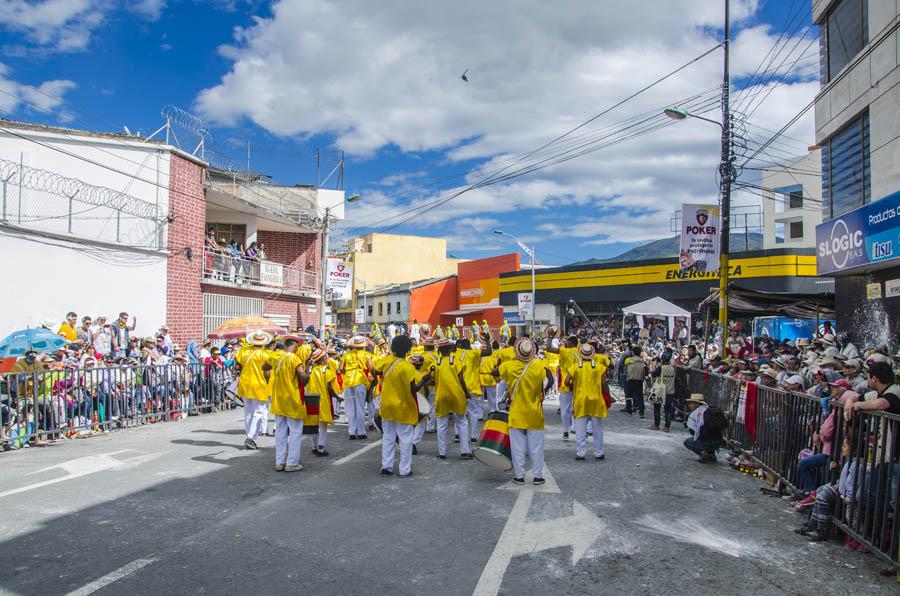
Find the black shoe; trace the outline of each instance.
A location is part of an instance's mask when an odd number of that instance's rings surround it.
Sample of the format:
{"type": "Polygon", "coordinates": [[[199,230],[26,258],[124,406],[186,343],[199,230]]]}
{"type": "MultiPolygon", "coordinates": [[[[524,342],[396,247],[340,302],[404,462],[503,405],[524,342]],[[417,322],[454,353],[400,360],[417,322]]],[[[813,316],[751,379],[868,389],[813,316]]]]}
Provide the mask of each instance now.
{"type": "Polygon", "coordinates": [[[416,445],[413,445],[412,448],[412,454],[417,456],[418,452],[416,445]]]}
{"type": "Polygon", "coordinates": [[[364,435],[359,435],[357,438],[361,440],[367,440],[368,438],[366,434],[362,434],[364,435]]]}
{"type": "Polygon", "coordinates": [[[645,417],[644,413],[640,413],[639,416],[642,421],[643,419],[644,421],[645,417]]]}
{"type": "Polygon", "coordinates": [[[349,435],[349,440],[357,440],[357,435],[349,435]]]}
{"type": "Polygon", "coordinates": [[[244,448],[248,450],[253,450],[257,449],[257,445],[253,439],[247,438],[244,442],[244,448]]]}
{"type": "Polygon", "coordinates": [[[563,440],[568,440],[569,436],[569,434],[568,432],[564,432],[563,435],[563,440]]]}
{"type": "Polygon", "coordinates": [[[520,477],[514,477],[512,480],[513,483],[519,485],[524,485],[524,478],[520,477]]]}
{"type": "Polygon", "coordinates": [[[321,457],[324,457],[329,455],[329,452],[325,451],[327,450],[322,449],[317,452],[317,455],[321,457]]]}
{"type": "Polygon", "coordinates": [[[808,523],[803,523],[800,527],[795,529],[794,532],[799,535],[806,535],[815,532],[816,530],[815,526],[807,522],[808,523]]]}
{"type": "Polygon", "coordinates": [[[477,443],[477,439],[475,438],[471,438],[470,443],[474,444],[477,443]]]}
{"type": "Polygon", "coordinates": [[[533,484],[536,485],[541,485],[545,484],[545,480],[542,478],[534,478],[533,480],[533,484]]]}
{"type": "Polygon", "coordinates": [[[454,441],[455,443],[459,443],[460,441],[459,442],[459,437],[457,437],[459,436],[455,437],[454,441]]]}
{"type": "Polygon", "coordinates": [[[716,454],[712,453],[705,452],[699,456],[698,462],[703,463],[716,463],[717,459],[716,454]]]}
{"type": "Polygon", "coordinates": [[[576,456],[575,459],[577,461],[585,461],[585,456],[576,456]]]}
{"type": "Polygon", "coordinates": [[[413,473],[411,470],[409,473],[404,475],[402,474],[399,475],[399,478],[407,478],[413,475],[413,473]]]}
{"type": "Polygon", "coordinates": [[[595,458],[596,460],[601,461],[605,460],[605,455],[598,455],[600,456],[595,456],[595,458]]]}
{"type": "Polygon", "coordinates": [[[474,457],[472,453],[464,453],[460,455],[460,459],[463,460],[470,460],[474,458],[474,457]]]}
{"type": "Polygon", "coordinates": [[[442,460],[446,460],[446,455],[438,455],[438,458],[442,460]]]}
{"type": "Polygon", "coordinates": [[[383,476],[391,476],[393,472],[391,470],[384,468],[383,467],[380,471],[380,474],[383,476]]]}

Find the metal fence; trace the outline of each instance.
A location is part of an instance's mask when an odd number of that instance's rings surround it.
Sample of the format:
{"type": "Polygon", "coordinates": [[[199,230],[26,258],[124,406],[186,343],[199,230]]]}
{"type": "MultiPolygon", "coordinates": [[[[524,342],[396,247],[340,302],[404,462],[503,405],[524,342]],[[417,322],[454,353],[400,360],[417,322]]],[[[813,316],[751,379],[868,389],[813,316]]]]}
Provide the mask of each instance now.
{"type": "Polygon", "coordinates": [[[0,375],[0,443],[5,449],[21,447],[28,443],[85,436],[100,432],[163,421],[177,420],[183,417],[234,406],[227,389],[232,381],[230,369],[204,364],[168,364],[162,365],[71,368],[44,370],[21,373],[12,372],[0,375]]]}
{"type": "Polygon", "coordinates": [[[204,249],[203,279],[239,286],[249,286],[275,288],[297,293],[308,292],[319,292],[319,274],[315,271],[301,269],[267,260],[255,260],[226,254],[220,251],[204,249]]]}
{"type": "Polygon", "coordinates": [[[900,416],[880,411],[854,411],[851,421],[845,419],[842,405],[831,400],[824,404],[816,397],[760,386],[752,389],[748,399],[748,383],[702,370],[681,368],[677,370],[676,389],[680,400],[692,393],[702,393],[709,404],[724,411],[730,422],[725,437],[728,443],[749,455],[772,476],[779,492],[790,491],[800,496],[811,487],[804,485],[800,462],[811,452],[821,452],[821,442],[816,440],[826,418],[830,415],[833,430],[830,453],[821,465],[802,471],[813,477],[815,487],[837,483],[845,466],[856,468],[855,479],[848,491],[852,496],[848,504],[839,499],[831,513],[833,525],[858,541],[900,572],[900,524],[897,519],[897,500],[900,489],[900,416]],[[842,442],[848,438],[850,456],[842,457],[842,442]]]}

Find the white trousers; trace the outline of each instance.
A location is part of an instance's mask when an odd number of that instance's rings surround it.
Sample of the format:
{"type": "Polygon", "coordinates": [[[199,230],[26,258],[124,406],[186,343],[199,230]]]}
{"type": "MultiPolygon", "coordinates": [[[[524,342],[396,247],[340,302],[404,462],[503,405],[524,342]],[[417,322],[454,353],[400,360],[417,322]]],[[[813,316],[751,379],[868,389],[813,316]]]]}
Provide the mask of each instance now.
{"type": "Polygon", "coordinates": [[[259,401],[254,399],[243,398],[244,406],[245,430],[247,438],[254,440],[261,432],[264,433],[268,418],[268,402],[259,401]]]}
{"type": "Polygon", "coordinates": [[[575,419],[576,445],[576,456],[585,458],[587,449],[587,438],[588,424],[591,424],[593,436],[593,448],[595,457],[597,456],[604,455],[603,438],[603,419],[597,417],[586,416],[575,419]]]}
{"type": "Polygon", "coordinates": [[[486,386],[483,388],[484,392],[484,396],[486,400],[486,404],[487,412],[489,412],[497,410],[497,386],[495,385],[493,386],[486,386]]]}
{"type": "MultiPolygon", "coordinates": [[[[468,423],[466,415],[453,414],[455,431],[460,436],[460,453],[465,454],[471,452],[470,442],[465,438],[468,437],[468,423]]],[[[446,455],[448,442],[449,420],[449,415],[447,416],[437,417],[437,433],[438,451],[439,455],[446,455]]]]}
{"type": "Polygon", "coordinates": [[[434,388],[430,388],[427,399],[431,409],[426,422],[425,430],[430,431],[435,431],[436,427],[436,418],[434,410],[435,398],[434,388]]]}
{"type": "Polygon", "coordinates": [[[563,432],[567,433],[573,431],[573,394],[569,391],[559,393],[559,401],[561,413],[563,432]]]}
{"type": "Polygon", "coordinates": [[[382,448],[382,469],[393,470],[394,464],[395,442],[399,436],[400,455],[399,474],[404,477],[411,472],[413,439],[413,433],[414,425],[399,423],[387,420],[382,420],[383,431],[382,448]]]}
{"type": "Polygon", "coordinates": [[[499,380],[496,387],[496,398],[498,402],[507,398],[508,389],[508,385],[506,381],[499,380]]]}
{"type": "Polygon", "coordinates": [[[324,450],[327,436],[328,423],[320,423],[318,429],[317,444],[315,445],[324,450]]]}
{"type": "Polygon", "coordinates": [[[544,430],[528,430],[513,428],[509,428],[510,436],[512,463],[515,477],[523,478],[525,474],[525,461],[526,451],[531,463],[534,478],[543,478],[544,452],[544,430]]]}
{"type": "Polygon", "coordinates": [[[422,418],[414,427],[412,441],[413,445],[418,445],[424,437],[427,422],[427,418],[422,418]]]}
{"type": "Polygon", "coordinates": [[[275,463],[278,465],[284,464],[291,465],[298,465],[300,462],[302,442],[303,424],[303,420],[282,416],[276,416],[275,445],[275,463]]]}
{"type": "Polygon", "coordinates": [[[366,434],[365,427],[365,406],[366,408],[365,395],[366,389],[364,385],[360,385],[344,389],[345,400],[344,401],[348,424],[348,434],[352,436],[358,436],[366,434]]]}
{"type": "Polygon", "coordinates": [[[471,438],[476,439],[478,438],[479,430],[479,419],[483,418],[484,412],[483,400],[479,396],[473,395],[472,399],[467,401],[467,409],[466,414],[469,431],[471,438]]]}
{"type": "Polygon", "coordinates": [[[377,401],[373,397],[373,401],[367,403],[367,418],[373,425],[374,423],[375,416],[378,406],[377,401]]]}

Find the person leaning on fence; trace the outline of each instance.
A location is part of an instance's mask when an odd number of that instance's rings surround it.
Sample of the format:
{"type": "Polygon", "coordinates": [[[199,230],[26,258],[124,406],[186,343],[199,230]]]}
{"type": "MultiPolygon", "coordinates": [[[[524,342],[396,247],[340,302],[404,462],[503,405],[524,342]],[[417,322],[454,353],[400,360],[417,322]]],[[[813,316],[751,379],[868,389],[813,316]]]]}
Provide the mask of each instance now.
{"type": "Polygon", "coordinates": [[[709,407],[702,394],[692,394],[686,403],[690,412],[687,424],[692,436],[684,440],[684,446],[700,456],[698,461],[702,463],[711,463],[717,461],[716,452],[724,442],[723,433],[725,425],[723,420],[724,416],[721,410],[709,407]]]}

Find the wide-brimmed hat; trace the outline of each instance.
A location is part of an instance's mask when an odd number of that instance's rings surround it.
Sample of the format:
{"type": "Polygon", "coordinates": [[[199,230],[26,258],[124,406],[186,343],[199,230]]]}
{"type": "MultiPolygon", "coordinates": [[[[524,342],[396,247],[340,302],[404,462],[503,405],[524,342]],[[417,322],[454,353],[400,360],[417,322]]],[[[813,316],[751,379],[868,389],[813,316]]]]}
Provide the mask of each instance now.
{"type": "Polygon", "coordinates": [[[445,347],[454,346],[457,342],[453,339],[448,337],[444,337],[437,342],[437,346],[440,347],[445,347]]]}
{"type": "Polygon", "coordinates": [[[420,354],[413,354],[408,357],[408,360],[412,365],[417,367],[424,363],[424,357],[420,354]]]}
{"type": "Polygon", "coordinates": [[[882,362],[887,363],[893,365],[892,359],[885,355],[878,352],[876,352],[867,357],[866,362],[868,364],[878,362],[882,362]]]}
{"type": "Polygon", "coordinates": [[[265,346],[272,342],[273,339],[271,334],[258,330],[247,335],[245,339],[246,343],[255,346],[265,346]]]}
{"type": "Polygon", "coordinates": [[[514,349],[515,355],[517,359],[527,362],[533,358],[537,351],[536,344],[530,338],[522,337],[515,342],[514,349]]]}
{"type": "Polygon", "coordinates": [[[365,347],[367,343],[366,339],[362,336],[357,335],[350,338],[347,343],[348,347],[353,348],[361,348],[365,347]]]}
{"type": "Polygon", "coordinates": [[[434,346],[435,344],[435,339],[430,336],[423,339],[423,346],[434,346]]]}
{"type": "Polygon", "coordinates": [[[579,346],[578,350],[580,357],[585,360],[591,360],[595,354],[593,346],[588,343],[584,343],[579,346]]]}
{"type": "Polygon", "coordinates": [[[317,348],[312,352],[311,357],[313,362],[319,362],[327,359],[328,355],[327,351],[321,348],[317,348]]]}
{"type": "Polygon", "coordinates": [[[799,375],[794,374],[788,377],[784,380],[784,384],[789,385],[794,384],[803,385],[803,378],[799,375]]]}
{"type": "Polygon", "coordinates": [[[555,337],[559,332],[559,327],[555,325],[549,325],[544,328],[544,335],[548,337],[555,337]]]}
{"type": "Polygon", "coordinates": [[[826,334],[821,337],[819,341],[825,345],[834,346],[836,342],[834,334],[826,334]]]}
{"type": "Polygon", "coordinates": [[[842,363],[837,359],[833,357],[824,357],[817,363],[821,367],[827,367],[829,366],[837,368],[842,366],[842,363]]]}
{"type": "Polygon", "coordinates": [[[282,335],[281,340],[285,342],[289,341],[293,341],[299,343],[303,343],[303,338],[297,335],[289,334],[287,335],[283,336],[282,335]]]}
{"type": "Polygon", "coordinates": [[[811,343],[809,339],[807,338],[798,338],[795,343],[797,347],[807,347],[812,344],[811,343]]]}
{"type": "Polygon", "coordinates": [[[863,368],[863,362],[858,358],[852,358],[843,362],[842,364],[844,368],[852,368],[858,371],[863,368]]]}
{"type": "Polygon", "coordinates": [[[812,365],[817,362],[818,358],[817,354],[813,352],[809,352],[811,353],[808,353],[803,361],[803,363],[808,365],[812,365]]]}
{"type": "Polygon", "coordinates": [[[760,369],[759,374],[762,375],[772,378],[773,380],[777,380],[778,373],[770,368],[765,368],[767,369],[760,369]]]}
{"type": "Polygon", "coordinates": [[[698,393],[693,393],[685,402],[692,403],[690,402],[701,404],[706,404],[706,402],[703,395],[698,393]]]}

